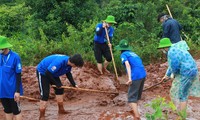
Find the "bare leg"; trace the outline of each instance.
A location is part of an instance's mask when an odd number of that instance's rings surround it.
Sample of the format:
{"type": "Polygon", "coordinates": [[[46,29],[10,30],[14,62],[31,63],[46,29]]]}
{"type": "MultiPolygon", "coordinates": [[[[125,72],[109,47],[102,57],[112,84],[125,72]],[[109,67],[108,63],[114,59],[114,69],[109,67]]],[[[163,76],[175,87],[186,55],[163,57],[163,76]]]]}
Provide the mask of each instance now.
{"type": "Polygon", "coordinates": [[[104,70],[106,73],[110,73],[111,72],[107,70],[107,65],[108,67],[109,62],[105,60],[104,63],[104,70]]]}
{"type": "Polygon", "coordinates": [[[187,101],[183,102],[180,102],[180,110],[182,114],[185,114],[185,112],[187,117],[187,111],[186,113],[187,105],[187,101]]]}
{"type": "Polygon", "coordinates": [[[180,102],[180,110],[186,110],[187,106],[187,101],[183,102],[180,102]]]}
{"type": "Polygon", "coordinates": [[[16,120],[22,120],[22,114],[20,113],[17,115],[15,115],[16,120]]]}
{"type": "Polygon", "coordinates": [[[10,114],[6,113],[5,114],[6,120],[13,120],[13,114],[11,112],[10,114]]]}
{"type": "Polygon", "coordinates": [[[56,95],[56,97],[59,111],[58,109],[58,113],[60,114],[68,114],[70,112],[65,111],[63,101],[63,95],[56,95]]]}
{"type": "Polygon", "coordinates": [[[130,103],[130,105],[133,111],[134,115],[134,120],[140,120],[140,115],[138,110],[138,106],[137,103],[130,103]]]}
{"type": "Polygon", "coordinates": [[[40,100],[40,108],[39,109],[40,113],[39,120],[45,120],[45,112],[47,105],[47,101],[40,100]]]}
{"type": "Polygon", "coordinates": [[[101,75],[102,73],[103,75],[102,68],[102,63],[97,63],[97,67],[101,75]]]}

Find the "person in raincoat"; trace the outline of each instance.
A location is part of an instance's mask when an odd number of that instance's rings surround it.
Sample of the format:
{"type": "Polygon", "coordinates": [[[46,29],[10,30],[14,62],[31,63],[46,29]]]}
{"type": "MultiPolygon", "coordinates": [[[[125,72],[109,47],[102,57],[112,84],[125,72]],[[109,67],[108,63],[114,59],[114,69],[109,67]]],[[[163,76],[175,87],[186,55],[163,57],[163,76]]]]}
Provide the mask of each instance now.
{"type": "Polygon", "coordinates": [[[8,38],[3,36],[0,36],[0,97],[2,105],[3,106],[6,119],[7,120],[13,120],[15,117],[15,120],[22,120],[22,117],[20,105],[20,95],[23,95],[23,91],[21,78],[22,66],[20,56],[9,48],[13,46],[8,42],[8,38]]]}
{"type": "Polygon", "coordinates": [[[200,86],[198,70],[197,65],[195,61],[191,55],[187,50],[179,48],[180,47],[173,46],[169,38],[164,38],[160,40],[158,49],[161,49],[163,52],[167,54],[168,68],[165,75],[162,79],[163,80],[169,79],[171,74],[174,74],[174,78],[171,89],[170,90],[170,96],[171,98],[174,102],[178,100],[179,103],[180,101],[180,111],[184,111],[186,112],[188,98],[189,96],[193,96],[200,97],[200,86]]]}

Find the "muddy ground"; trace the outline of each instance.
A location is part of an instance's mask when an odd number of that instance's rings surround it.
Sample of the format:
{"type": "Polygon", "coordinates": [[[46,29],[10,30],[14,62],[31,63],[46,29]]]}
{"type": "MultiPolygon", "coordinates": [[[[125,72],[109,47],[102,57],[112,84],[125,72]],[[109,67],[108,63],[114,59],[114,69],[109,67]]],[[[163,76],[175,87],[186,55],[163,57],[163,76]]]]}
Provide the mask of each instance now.
{"type": "MultiPolygon", "coordinates": [[[[53,90],[52,88],[46,114],[46,120],[133,120],[131,109],[127,103],[127,86],[123,85],[118,85],[115,79],[114,74],[98,75],[98,73],[95,66],[87,63],[82,69],[73,69],[72,73],[76,82],[80,88],[84,88],[105,91],[115,92],[119,92],[119,95],[103,93],[77,91],[65,89],[64,100],[65,109],[71,113],[64,115],[58,115],[57,112],[58,111],[53,90]]],[[[169,90],[171,85],[171,81],[168,82],[159,85],[151,89],[149,89],[143,92],[142,100],[139,103],[139,110],[141,114],[143,120],[145,120],[145,114],[148,112],[152,112],[152,108],[144,106],[149,103],[158,96],[165,97],[168,102],[170,99],[169,94],[169,90]]],[[[31,66],[27,67],[23,67],[23,74],[22,78],[24,91],[24,96],[33,97],[31,98],[39,99],[39,90],[35,72],[35,66],[31,66]]],[[[155,64],[149,65],[145,67],[147,71],[147,77],[144,89],[159,82],[163,76],[167,67],[166,63],[161,64],[155,64]]],[[[38,120],[39,114],[38,107],[39,109],[39,102],[34,102],[26,99],[22,99],[21,102],[22,115],[24,120],[38,120]]],[[[200,120],[200,98],[190,98],[188,102],[188,116],[189,120],[200,120]]],[[[68,81],[65,76],[62,76],[61,79],[64,85],[70,86],[68,81]]],[[[0,120],[4,120],[3,108],[0,104],[0,120]]],[[[119,77],[120,83],[122,84],[126,81],[126,76],[124,75],[119,77]]],[[[176,115],[170,115],[168,119],[174,120],[176,119],[176,115]]],[[[200,60],[197,61],[199,68],[200,66],[200,60]]]]}

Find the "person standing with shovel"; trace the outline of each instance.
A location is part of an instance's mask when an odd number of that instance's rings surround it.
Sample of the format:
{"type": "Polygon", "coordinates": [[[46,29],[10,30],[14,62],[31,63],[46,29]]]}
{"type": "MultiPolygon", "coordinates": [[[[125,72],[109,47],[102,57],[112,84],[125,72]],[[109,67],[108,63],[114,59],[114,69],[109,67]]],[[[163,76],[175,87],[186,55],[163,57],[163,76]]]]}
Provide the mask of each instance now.
{"type": "Polygon", "coordinates": [[[107,73],[111,73],[107,70],[108,63],[112,61],[112,59],[111,52],[109,47],[112,47],[112,41],[114,30],[115,29],[111,26],[114,24],[116,24],[115,17],[111,15],[107,16],[106,20],[103,20],[103,23],[98,23],[96,26],[94,40],[94,52],[95,58],[97,62],[97,68],[101,75],[103,74],[103,72],[107,73]],[[108,33],[109,41],[110,39],[110,44],[107,44],[108,42],[106,34],[106,30],[104,29],[107,29],[108,33]],[[104,64],[102,58],[104,55],[105,59],[104,64]]]}
{"type": "Polygon", "coordinates": [[[8,42],[8,38],[3,36],[0,36],[0,97],[2,105],[3,106],[6,118],[6,120],[14,120],[12,119],[18,120],[22,120],[22,116],[20,106],[20,95],[23,95],[23,91],[21,78],[22,66],[20,56],[15,52],[8,48],[12,47],[12,45],[8,42]]]}
{"type": "Polygon", "coordinates": [[[133,111],[134,115],[134,120],[140,120],[140,115],[138,109],[138,102],[141,98],[141,97],[143,90],[145,80],[146,76],[146,71],[141,59],[140,58],[138,55],[131,51],[132,47],[130,47],[127,40],[124,39],[119,42],[119,45],[116,46],[115,49],[121,51],[121,55],[120,56],[122,63],[125,67],[127,72],[128,77],[128,81],[125,83],[129,85],[128,94],[128,102],[130,105],[133,111]]]}

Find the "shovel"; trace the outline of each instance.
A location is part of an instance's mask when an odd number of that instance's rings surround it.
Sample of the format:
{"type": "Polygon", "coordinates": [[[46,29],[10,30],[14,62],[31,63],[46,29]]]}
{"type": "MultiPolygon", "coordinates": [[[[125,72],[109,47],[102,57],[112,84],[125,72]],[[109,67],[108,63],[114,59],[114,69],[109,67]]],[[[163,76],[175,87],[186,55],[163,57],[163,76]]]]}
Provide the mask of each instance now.
{"type": "MultiPolygon", "coordinates": [[[[83,88],[79,88],[66,86],[61,86],[61,88],[67,89],[80,91],[93,92],[100,93],[113,94],[120,94],[117,92],[103,91],[99,90],[87,89],[83,88]]],[[[52,87],[57,87],[54,85],[52,85],[52,87]]]]}
{"type": "Polygon", "coordinates": [[[41,100],[33,98],[25,96],[20,96],[20,99],[25,99],[36,102],[39,102],[41,100]]]}
{"type": "MultiPolygon", "coordinates": [[[[115,72],[116,79],[118,82],[118,75],[116,67],[114,58],[112,50],[112,47],[109,46],[111,55],[114,68],[115,72]]],[[[106,35],[108,43],[109,44],[110,44],[110,40],[108,34],[107,28],[105,28],[106,35]]]]}
{"type": "Polygon", "coordinates": [[[144,91],[148,90],[163,83],[164,83],[168,82],[171,78],[164,80],[157,83],[142,90],[144,91]]]}
{"type": "MultiPolygon", "coordinates": [[[[125,79],[121,79],[123,80],[120,80],[120,86],[119,90],[122,91],[127,91],[128,89],[128,85],[124,83],[126,82],[125,79]]],[[[163,83],[165,83],[169,81],[170,81],[171,78],[166,80],[160,81],[157,83],[151,86],[144,88],[143,91],[146,91],[159,85],[163,83]]]]}

